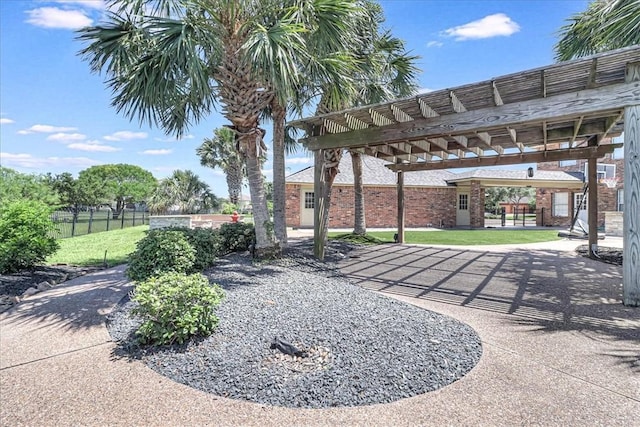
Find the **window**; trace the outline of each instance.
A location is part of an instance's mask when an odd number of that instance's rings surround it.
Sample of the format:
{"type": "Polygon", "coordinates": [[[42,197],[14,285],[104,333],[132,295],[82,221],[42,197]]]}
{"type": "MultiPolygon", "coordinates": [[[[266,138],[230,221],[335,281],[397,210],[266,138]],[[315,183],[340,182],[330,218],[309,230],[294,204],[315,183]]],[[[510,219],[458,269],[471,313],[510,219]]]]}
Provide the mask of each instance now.
{"type": "Polygon", "coordinates": [[[624,189],[618,189],[617,192],[617,211],[623,211],[624,205],[624,189]]]}
{"type": "MultiPolygon", "coordinates": [[[[597,166],[597,178],[598,180],[606,178],[616,178],[616,168],[615,164],[602,164],[598,163],[597,166]]],[[[585,162],[585,171],[584,169],[585,180],[588,181],[588,162],[585,162]]]]}
{"type": "Polygon", "coordinates": [[[314,192],[305,192],[304,195],[304,208],[307,209],[314,209],[315,207],[314,192]]]}
{"type": "Polygon", "coordinates": [[[574,211],[577,211],[579,206],[581,210],[587,210],[588,201],[587,200],[587,196],[582,193],[575,193],[574,196],[574,211]],[[583,199],[584,198],[582,205],[581,206],[581,202],[583,199]]]}
{"type": "Polygon", "coordinates": [[[563,217],[568,217],[568,207],[569,193],[563,192],[565,193],[552,193],[552,216],[563,217]]]}
{"type": "Polygon", "coordinates": [[[458,209],[461,210],[468,210],[468,194],[459,194],[459,198],[458,209]]]}
{"type": "MultiPolygon", "coordinates": [[[[615,159],[623,159],[624,157],[624,147],[620,147],[620,148],[615,149],[613,153],[612,154],[612,158],[615,159]]],[[[611,142],[615,144],[624,142],[624,134],[621,134],[620,136],[612,138],[611,142]]]]}
{"type": "MultiPolygon", "coordinates": [[[[573,166],[577,164],[577,161],[575,160],[562,160],[560,161],[559,162],[559,166],[562,167],[569,166],[573,166]]],[[[570,146],[568,142],[564,142],[566,143],[561,143],[560,146],[561,149],[565,149],[570,148],[570,146]]]]}

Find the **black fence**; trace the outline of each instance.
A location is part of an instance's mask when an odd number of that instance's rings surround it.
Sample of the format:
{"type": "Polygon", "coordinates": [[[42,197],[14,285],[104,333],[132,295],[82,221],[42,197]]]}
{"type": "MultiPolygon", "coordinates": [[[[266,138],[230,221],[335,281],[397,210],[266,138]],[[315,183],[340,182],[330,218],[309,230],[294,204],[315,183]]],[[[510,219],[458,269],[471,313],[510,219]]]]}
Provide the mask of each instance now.
{"type": "Polygon", "coordinates": [[[115,213],[110,210],[102,210],[90,209],[85,211],[55,211],[51,216],[55,226],[52,236],[56,238],[67,238],[136,226],[149,224],[149,212],[130,210],[125,210],[115,213]]]}
{"type": "Polygon", "coordinates": [[[525,207],[522,208],[513,210],[513,212],[507,213],[506,208],[501,208],[494,211],[485,212],[485,227],[512,227],[517,226],[521,227],[532,226],[537,226],[537,217],[541,215],[542,221],[542,226],[544,226],[544,207],[538,211],[525,207]]]}

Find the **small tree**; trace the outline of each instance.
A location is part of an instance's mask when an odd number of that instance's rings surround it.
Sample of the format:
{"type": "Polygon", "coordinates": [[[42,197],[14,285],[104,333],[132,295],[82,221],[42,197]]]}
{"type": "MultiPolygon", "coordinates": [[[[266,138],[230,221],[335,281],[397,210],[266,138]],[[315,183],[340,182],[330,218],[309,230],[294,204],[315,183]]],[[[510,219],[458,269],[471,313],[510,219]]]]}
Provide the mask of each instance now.
{"type": "Polygon", "coordinates": [[[49,180],[44,176],[21,173],[10,168],[0,167],[0,200],[2,204],[6,204],[12,201],[23,200],[33,200],[40,201],[50,206],[58,204],[60,200],[57,193],[52,187],[49,180]]]}
{"type": "Polygon", "coordinates": [[[214,137],[205,139],[203,143],[195,150],[200,159],[201,165],[213,168],[220,167],[225,174],[229,195],[230,202],[234,204],[238,204],[240,199],[244,178],[246,174],[245,169],[244,160],[236,148],[236,135],[232,130],[223,127],[214,130],[214,137]]]}

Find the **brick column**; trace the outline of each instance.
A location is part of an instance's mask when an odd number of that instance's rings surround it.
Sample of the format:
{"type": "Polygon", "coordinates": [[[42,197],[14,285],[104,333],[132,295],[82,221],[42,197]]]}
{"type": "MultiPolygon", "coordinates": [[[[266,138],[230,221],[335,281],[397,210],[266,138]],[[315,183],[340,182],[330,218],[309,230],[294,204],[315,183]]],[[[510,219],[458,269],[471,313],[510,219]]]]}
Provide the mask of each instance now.
{"type": "Polygon", "coordinates": [[[484,205],[485,193],[484,188],[481,188],[479,181],[471,181],[470,192],[470,198],[469,205],[470,211],[470,224],[471,228],[484,228],[484,205]]]}

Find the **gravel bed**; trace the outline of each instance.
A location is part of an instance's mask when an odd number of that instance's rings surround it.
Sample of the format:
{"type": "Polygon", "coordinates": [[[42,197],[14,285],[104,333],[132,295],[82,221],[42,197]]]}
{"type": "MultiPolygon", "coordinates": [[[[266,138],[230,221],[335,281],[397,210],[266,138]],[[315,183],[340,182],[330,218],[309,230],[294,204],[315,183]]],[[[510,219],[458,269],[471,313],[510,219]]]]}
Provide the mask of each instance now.
{"type": "MultiPolygon", "coordinates": [[[[597,254],[598,256],[597,260],[607,263],[618,265],[623,265],[623,249],[619,248],[603,247],[599,245],[597,254]]],[[[580,255],[585,257],[589,257],[588,245],[581,245],[576,248],[576,252],[580,255]]]]}
{"type": "Polygon", "coordinates": [[[310,258],[309,243],[291,244],[284,259],[269,263],[253,263],[248,255],[233,255],[226,257],[207,273],[212,282],[220,284],[226,290],[226,298],[218,309],[219,327],[211,337],[179,346],[137,348],[132,334],[141,321],[128,314],[134,304],[126,299],[109,315],[108,328],[113,339],[119,342],[119,354],[140,359],[153,370],[176,381],[213,394],[270,405],[311,408],[364,405],[389,402],[438,389],[459,379],[471,370],[479,361],[482,350],[479,337],[471,327],[455,320],[363,289],[348,282],[337,270],[335,261],[346,256],[353,246],[332,244],[325,264],[310,258]],[[307,353],[307,357],[290,356],[269,347],[276,336],[307,353]]]}

